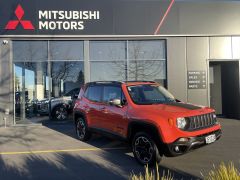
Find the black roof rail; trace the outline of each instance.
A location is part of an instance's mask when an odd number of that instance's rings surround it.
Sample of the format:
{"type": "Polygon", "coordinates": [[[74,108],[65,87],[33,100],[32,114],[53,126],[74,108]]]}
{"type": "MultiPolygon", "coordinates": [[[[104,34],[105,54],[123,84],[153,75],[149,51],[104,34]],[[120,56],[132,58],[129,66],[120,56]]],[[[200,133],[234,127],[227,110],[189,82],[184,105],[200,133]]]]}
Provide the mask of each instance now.
{"type": "Polygon", "coordinates": [[[87,84],[91,85],[96,84],[120,84],[124,83],[139,82],[144,82],[153,83],[157,83],[154,81],[146,81],[142,80],[144,81],[138,80],[135,81],[133,80],[129,81],[98,81],[88,82],[87,84]]]}
{"type": "Polygon", "coordinates": [[[135,80],[131,81],[133,80],[129,81],[123,81],[127,83],[130,82],[144,82],[157,83],[154,81],[150,81],[142,80],[144,81],[139,80],[133,81],[135,80]]]}
{"type": "Polygon", "coordinates": [[[90,84],[109,84],[107,83],[116,84],[122,84],[122,82],[118,81],[94,81],[92,82],[87,83],[90,84]]]}

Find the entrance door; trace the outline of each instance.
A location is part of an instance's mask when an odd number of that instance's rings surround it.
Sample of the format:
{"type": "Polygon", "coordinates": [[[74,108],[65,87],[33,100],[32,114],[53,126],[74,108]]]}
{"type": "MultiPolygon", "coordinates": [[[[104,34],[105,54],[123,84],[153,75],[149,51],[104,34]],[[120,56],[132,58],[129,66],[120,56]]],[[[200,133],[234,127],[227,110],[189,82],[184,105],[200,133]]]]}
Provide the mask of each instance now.
{"type": "Polygon", "coordinates": [[[239,79],[239,61],[210,61],[209,65],[210,87],[210,106],[214,108],[215,109],[217,114],[227,118],[231,118],[240,119],[240,100],[239,79]]]}

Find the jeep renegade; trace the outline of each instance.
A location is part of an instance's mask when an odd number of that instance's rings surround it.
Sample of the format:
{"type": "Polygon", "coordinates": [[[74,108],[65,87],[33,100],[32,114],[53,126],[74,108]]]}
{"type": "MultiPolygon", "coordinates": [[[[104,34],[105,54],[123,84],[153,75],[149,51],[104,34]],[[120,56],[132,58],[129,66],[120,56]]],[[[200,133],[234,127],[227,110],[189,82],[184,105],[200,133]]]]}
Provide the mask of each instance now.
{"type": "Polygon", "coordinates": [[[177,156],[204,145],[212,143],[219,139],[221,135],[221,127],[216,117],[214,110],[208,107],[198,106],[182,102],[174,98],[166,89],[156,82],[148,82],[142,81],[140,82],[91,82],[84,85],[81,89],[73,110],[77,137],[82,141],[87,141],[91,136],[91,132],[100,132],[118,137],[131,143],[134,156],[138,162],[144,165],[149,164],[159,163],[163,155],[168,156],[177,156]]]}

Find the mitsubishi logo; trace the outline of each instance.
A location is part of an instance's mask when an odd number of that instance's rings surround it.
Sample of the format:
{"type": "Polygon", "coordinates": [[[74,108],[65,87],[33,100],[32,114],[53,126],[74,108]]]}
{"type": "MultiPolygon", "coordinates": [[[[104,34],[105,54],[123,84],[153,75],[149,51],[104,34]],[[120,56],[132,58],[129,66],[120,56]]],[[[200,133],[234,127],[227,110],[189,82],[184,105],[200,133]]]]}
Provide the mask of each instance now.
{"type": "Polygon", "coordinates": [[[23,29],[28,30],[33,30],[35,29],[31,22],[32,21],[26,20],[22,20],[23,17],[25,12],[24,11],[21,5],[19,4],[16,9],[15,12],[15,14],[17,18],[17,20],[10,20],[6,26],[5,29],[10,30],[15,30],[20,23],[21,25],[23,28],[23,29]]]}

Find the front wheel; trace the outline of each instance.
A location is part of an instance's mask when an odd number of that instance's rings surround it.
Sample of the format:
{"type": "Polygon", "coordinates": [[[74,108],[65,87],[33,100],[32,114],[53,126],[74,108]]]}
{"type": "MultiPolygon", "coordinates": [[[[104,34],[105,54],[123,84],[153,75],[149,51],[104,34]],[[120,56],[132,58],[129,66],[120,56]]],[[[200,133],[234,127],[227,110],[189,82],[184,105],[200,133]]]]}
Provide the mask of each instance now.
{"type": "Polygon", "coordinates": [[[156,163],[158,164],[161,160],[161,155],[160,155],[156,144],[150,135],[144,132],[138,132],[140,133],[136,133],[133,139],[132,144],[133,153],[135,158],[140,164],[145,165],[149,165],[151,166],[155,164],[156,163]]]}

